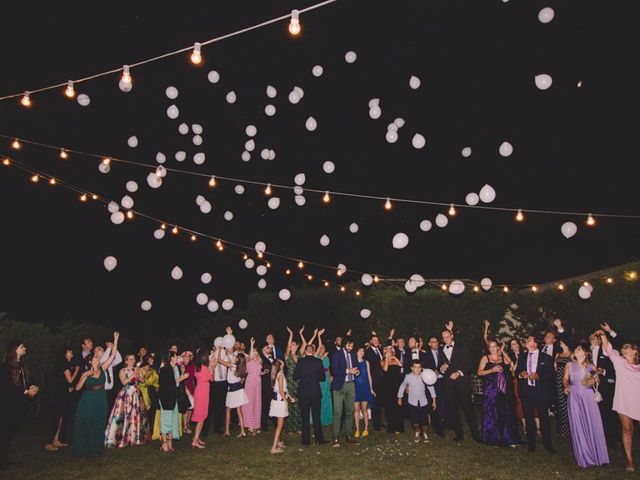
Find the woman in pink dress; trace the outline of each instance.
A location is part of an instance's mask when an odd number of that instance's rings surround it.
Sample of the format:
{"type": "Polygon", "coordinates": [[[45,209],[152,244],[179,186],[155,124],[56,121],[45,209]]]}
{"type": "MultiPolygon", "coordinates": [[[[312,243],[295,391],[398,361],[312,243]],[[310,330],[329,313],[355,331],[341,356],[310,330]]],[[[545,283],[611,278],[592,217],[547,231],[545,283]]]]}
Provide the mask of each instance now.
{"type": "Polygon", "coordinates": [[[640,349],[637,344],[625,343],[620,350],[620,353],[612,348],[604,331],[599,330],[595,333],[600,337],[604,354],[609,357],[615,367],[616,379],[614,397],[612,409],[618,413],[622,428],[622,442],[626,457],[626,470],[633,473],[636,468],[632,458],[633,420],[640,421],[640,378],[640,349]]]}
{"type": "Polygon", "coordinates": [[[196,353],[195,370],[194,376],[196,380],[196,384],[194,392],[194,408],[191,420],[196,423],[195,431],[191,444],[193,448],[205,448],[205,443],[199,438],[205,421],[208,415],[209,400],[210,382],[213,380],[209,364],[209,354],[205,349],[201,349],[196,353]]]}
{"type": "Polygon", "coordinates": [[[249,433],[253,435],[259,432],[261,424],[261,416],[262,394],[261,388],[262,384],[261,378],[262,362],[258,353],[254,347],[255,341],[252,336],[251,341],[249,359],[247,363],[247,375],[244,388],[248,399],[248,403],[242,406],[242,413],[244,420],[244,425],[249,429],[249,433]]]}

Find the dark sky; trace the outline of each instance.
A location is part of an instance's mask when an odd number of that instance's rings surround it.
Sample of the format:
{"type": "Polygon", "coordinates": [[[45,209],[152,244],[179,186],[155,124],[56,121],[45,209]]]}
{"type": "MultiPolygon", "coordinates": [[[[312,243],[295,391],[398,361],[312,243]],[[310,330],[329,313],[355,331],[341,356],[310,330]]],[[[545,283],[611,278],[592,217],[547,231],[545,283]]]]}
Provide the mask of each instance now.
{"type": "MultiPolygon", "coordinates": [[[[204,65],[195,68],[184,54],[132,70],[134,90],[126,95],[118,89],[118,73],[76,86],[92,98],[87,109],[64,97],[61,90],[34,95],[32,109],[21,108],[17,100],[0,102],[0,133],[151,164],[159,150],[168,156],[167,166],[226,176],[292,185],[295,173],[306,172],[306,187],[457,203],[489,182],[497,192],[496,206],[588,212],[640,213],[636,173],[638,91],[635,70],[639,38],[633,2],[562,2],[478,0],[342,1],[302,16],[303,35],[292,40],[283,22],[204,48],[204,65]],[[204,143],[198,148],[176,131],[178,123],[202,124],[204,143]],[[180,119],[171,121],[164,112],[172,102],[163,93],[170,84],[179,89],[180,119]],[[259,128],[250,163],[240,160],[249,123],[259,128]],[[398,116],[407,120],[395,145],[385,142],[386,125],[398,116]],[[543,26],[537,19],[538,11],[549,3],[555,8],[555,20],[543,26]],[[553,75],[553,87],[541,92],[533,83],[538,72],[553,75]],[[379,96],[383,118],[369,119],[367,102],[379,96]],[[286,94],[298,84],[306,93],[299,105],[289,104],[286,94]],[[418,131],[428,139],[425,149],[414,150],[410,138],[418,131]],[[498,156],[498,146],[507,139],[515,148],[510,158],[498,156]],[[310,114],[318,120],[318,130],[308,133],[303,123],[310,114]],[[271,162],[260,159],[261,148],[274,148],[277,158],[271,162]],[[214,68],[222,75],[219,84],[208,83],[206,74],[214,68]],[[200,150],[207,154],[205,165],[195,165],[190,158],[200,150]],[[335,162],[336,172],[328,176],[321,168],[326,159],[335,162]],[[416,74],[423,82],[418,90],[409,89],[409,77],[416,74]],[[273,101],[264,94],[267,84],[277,87],[278,95],[273,101]],[[172,157],[177,150],[187,151],[187,160],[180,165],[172,157]],[[315,79],[310,72],[316,63],[325,67],[323,76],[315,79]],[[343,60],[349,49],[359,54],[354,65],[343,60]],[[263,114],[268,102],[278,107],[274,118],[263,114]],[[135,150],[126,146],[131,134],[141,142],[135,150]],[[239,99],[231,106],[224,99],[231,89],[239,99]],[[465,145],[474,149],[470,159],[459,155],[465,145]]],[[[114,165],[108,176],[97,172],[97,160],[79,155],[62,162],[56,152],[31,146],[16,154],[3,139],[0,152],[109,198],[121,199],[127,179],[139,182],[134,208],[159,218],[249,246],[262,239],[271,251],[331,265],[403,278],[417,272],[431,278],[492,278],[496,283],[531,284],[570,276],[637,259],[640,221],[598,218],[598,228],[586,229],[583,217],[529,214],[524,225],[514,223],[513,214],[462,209],[446,228],[421,233],[418,223],[447,209],[396,204],[392,212],[384,212],[382,202],[334,197],[327,207],[319,195],[307,193],[305,208],[294,205],[292,192],[275,190],[283,202],[278,210],[269,210],[261,187],[247,185],[244,196],[234,194],[235,183],[222,182],[212,191],[203,179],[170,173],[160,190],[148,189],[144,167],[114,165]],[[570,220],[579,224],[578,234],[568,241],[560,234],[560,224],[570,220]],[[407,232],[411,244],[401,251],[390,247],[395,232],[407,232]],[[213,214],[202,215],[194,203],[199,193],[213,203],[213,214]],[[318,239],[325,233],[331,237],[331,246],[322,249],[318,239]],[[347,230],[353,220],[361,226],[357,236],[347,230]],[[222,219],[226,209],[235,213],[232,223],[222,219]]],[[[0,259],[0,310],[22,319],[55,324],[67,319],[112,324],[190,322],[207,313],[194,299],[201,290],[219,301],[230,296],[241,307],[259,279],[244,268],[238,251],[216,253],[210,241],[191,242],[183,235],[158,241],[151,235],[158,225],[140,218],[115,227],[101,203],[81,204],[75,194],[44,184],[32,185],[25,174],[4,166],[0,172],[0,213],[2,220],[0,259]],[[101,263],[107,254],[118,257],[119,268],[108,274],[101,263]],[[186,274],[181,282],[170,280],[169,271],[179,264],[186,274]],[[215,281],[205,287],[198,282],[202,272],[212,272],[215,281]],[[154,302],[152,311],[144,314],[138,305],[146,298],[154,302]]],[[[110,69],[211,38],[314,3],[306,1],[237,1],[229,2],[181,2],[168,8],[156,2],[93,3],[90,14],[86,2],[27,2],[4,6],[1,96],[110,69]]],[[[267,278],[270,291],[304,280],[287,278],[282,272],[292,264],[275,258],[267,278]]],[[[335,272],[307,267],[316,278],[336,280],[335,272]]]]}

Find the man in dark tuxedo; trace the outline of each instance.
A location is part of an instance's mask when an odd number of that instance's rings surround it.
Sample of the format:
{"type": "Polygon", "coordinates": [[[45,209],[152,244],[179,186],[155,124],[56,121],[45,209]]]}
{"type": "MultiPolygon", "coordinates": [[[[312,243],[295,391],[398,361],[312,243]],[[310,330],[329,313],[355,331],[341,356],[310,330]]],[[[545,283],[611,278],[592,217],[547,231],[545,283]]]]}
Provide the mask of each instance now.
{"type": "Polygon", "coordinates": [[[271,384],[271,370],[274,359],[273,348],[267,343],[262,349],[260,353],[260,357],[262,361],[261,380],[261,397],[262,402],[261,413],[261,430],[268,431],[269,419],[269,411],[273,388],[271,384]]]}
{"type": "Polygon", "coordinates": [[[434,386],[438,400],[436,404],[436,408],[433,412],[432,417],[432,425],[437,435],[444,436],[444,429],[446,414],[446,397],[444,389],[444,377],[439,368],[446,362],[446,358],[440,347],[440,342],[436,336],[431,336],[428,341],[429,351],[424,354],[422,363],[424,368],[433,370],[437,375],[437,380],[434,386]]]}
{"type": "MultiPolygon", "coordinates": [[[[383,359],[383,352],[379,337],[375,334],[370,337],[370,345],[365,351],[365,358],[369,363],[372,384],[372,388],[377,398],[382,398],[381,392],[381,388],[383,373],[381,362],[383,359]]],[[[372,420],[375,431],[380,431],[382,426],[381,417],[381,408],[380,401],[377,401],[375,406],[372,410],[372,420]]]]}
{"type": "Polygon", "coordinates": [[[448,329],[444,329],[441,333],[444,345],[443,350],[445,361],[439,368],[439,372],[444,376],[444,386],[447,409],[448,424],[455,432],[454,441],[461,442],[464,438],[458,410],[458,404],[462,408],[473,439],[479,442],[480,438],[472,403],[471,390],[471,372],[472,366],[470,354],[464,346],[455,343],[453,333],[448,329]]]}
{"type": "Polygon", "coordinates": [[[342,414],[344,408],[344,434],[346,438],[346,443],[351,444],[358,444],[351,437],[353,430],[355,391],[355,376],[360,373],[357,367],[357,358],[353,349],[354,341],[348,337],[344,339],[344,347],[332,354],[331,359],[333,410],[333,423],[332,427],[334,442],[334,447],[339,447],[342,414]]]}
{"type": "Polygon", "coordinates": [[[270,349],[272,353],[272,361],[276,359],[285,360],[282,349],[275,344],[274,334],[268,333],[265,338],[266,344],[270,349]]]}
{"type": "Polygon", "coordinates": [[[520,394],[522,400],[526,424],[528,441],[528,451],[535,451],[536,437],[535,410],[538,413],[543,444],[546,450],[552,453],[556,453],[551,444],[551,437],[548,410],[556,391],[554,362],[552,357],[540,351],[535,337],[531,335],[525,338],[525,346],[527,351],[520,354],[515,374],[519,380],[520,394]]]}
{"type": "Polygon", "coordinates": [[[619,431],[618,429],[619,421],[616,414],[612,409],[613,399],[615,388],[616,376],[614,367],[609,357],[605,356],[601,344],[601,340],[598,335],[593,334],[589,337],[591,346],[592,362],[599,372],[600,378],[598,389],[602,397],[602,401],[598,403],[598,405],[603,424],[606,441],[609,448],[615,448],[619,437],[619,431]]]}
{"type": "Polygon", "coordinates": [[[313,421],[314,435],[316,444],[322,444],[327,443],[324,439],[322,430],[320,414],[321,408],[321,397],[320,382],[324,381],[326,377],[323,365],[321,360],[315,356],[315,345],[309,344],[305,347],[304,356],[298,360],[293,376],[299,381],[298,386],[298,397],[302,421],[302,445],[310,445],[310,412],[313,421]]]}

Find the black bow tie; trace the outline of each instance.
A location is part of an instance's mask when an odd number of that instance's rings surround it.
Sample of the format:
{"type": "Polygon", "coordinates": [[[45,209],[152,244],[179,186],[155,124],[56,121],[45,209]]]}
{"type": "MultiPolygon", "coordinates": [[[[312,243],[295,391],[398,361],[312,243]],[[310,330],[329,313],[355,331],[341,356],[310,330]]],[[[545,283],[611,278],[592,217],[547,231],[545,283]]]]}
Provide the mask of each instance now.
{"type": "Polygon", "coordinates": [[[453,348],[453,345],[447,345],[443,348],[448,349],[453,348]]]}

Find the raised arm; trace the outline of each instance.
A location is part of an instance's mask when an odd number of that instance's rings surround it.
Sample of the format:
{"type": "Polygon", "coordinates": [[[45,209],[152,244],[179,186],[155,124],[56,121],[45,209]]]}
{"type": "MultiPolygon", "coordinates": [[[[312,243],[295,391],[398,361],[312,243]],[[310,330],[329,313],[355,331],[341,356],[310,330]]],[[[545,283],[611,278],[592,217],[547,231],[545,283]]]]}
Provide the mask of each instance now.
{"type": "Polygon", "coordinates": [[[488,346],[489,344],[489,332],[490,324],[489,320],[484,320],[483,340],[484,340],[485,345],[488,346]]]}
{"type": "Polygon", "coordinates": [[[120,335],[118,331],[114,331],[114,338],[112,351],[111,351],[108,359],[103,363],[102,363],[101,367],[103,370],[107,370],[112,364],[117,355],[119,335],[120,335]]]}
{"type": "Polygon", "coordinates": [[[305,327],[303,326],[299,331],[300,339],[301,337],[301,342],[299,351],[302,353],[306,347],[307,343],[306,339],[305,339],[303,334],[305,327]]]}
{"type": "Polygon", "coordinates": [[[323,329],[318,330],[318,337],[317,335],[318,341],[318,350],[323,346],[322,337],[322,333],[323,335],[325,331],[324,327],[323,329]]]}
{"type": "Polygon", "coordinates": [[[287,325],[287,330],[289,333],[289,335],[287,343],[286,351],[284,354],[285,358],[286,358],[290,355],[290,351],[293,340],[293,332],[287,325]]]}

